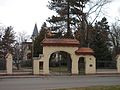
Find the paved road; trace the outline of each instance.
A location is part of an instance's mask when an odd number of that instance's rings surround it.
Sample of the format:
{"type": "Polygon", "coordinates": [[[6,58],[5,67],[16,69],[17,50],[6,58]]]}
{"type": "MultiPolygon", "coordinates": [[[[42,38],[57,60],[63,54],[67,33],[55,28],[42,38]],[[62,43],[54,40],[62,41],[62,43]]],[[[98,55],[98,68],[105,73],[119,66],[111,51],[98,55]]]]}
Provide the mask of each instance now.
{"type": "Polygon", "coordinates": [[[0,79],[0,90],[43,90],[55,88],[60,88],[81,87],[88,86],[103,85],[120,85],[120,76],[108,76],[110,77],[104,76],[45,76],[41,77],[27,78],[14,78],[0,79]]]}

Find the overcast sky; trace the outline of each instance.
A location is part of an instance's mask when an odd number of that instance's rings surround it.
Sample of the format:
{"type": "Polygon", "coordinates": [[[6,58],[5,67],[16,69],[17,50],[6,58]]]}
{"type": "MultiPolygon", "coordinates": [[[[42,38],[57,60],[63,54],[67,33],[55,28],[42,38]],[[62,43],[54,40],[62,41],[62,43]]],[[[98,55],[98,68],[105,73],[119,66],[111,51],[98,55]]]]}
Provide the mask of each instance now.
{"type": "MultiPolygon", "coordinates": [[[[0,26],[2,25],[9,26],[13,26],[15,31],[16,32],[20,32],[24,31],[28,33],[27,34],[31,35],[33,31],[34,25],[36,22],[39,30],[44,21],[45,22],[48,17],[52,16],[53,12],[48,9],[46,5],[48,5],[48,0],[0,0],[0,26]]],[[[107,6],[106,10],[109,10],[106,12],[110,13],[108,15],[109,17],[107,18],[111,20],[116,18],[116,17],[120,18],[120,0],[113,0],[113,2],[107,6]]]]}

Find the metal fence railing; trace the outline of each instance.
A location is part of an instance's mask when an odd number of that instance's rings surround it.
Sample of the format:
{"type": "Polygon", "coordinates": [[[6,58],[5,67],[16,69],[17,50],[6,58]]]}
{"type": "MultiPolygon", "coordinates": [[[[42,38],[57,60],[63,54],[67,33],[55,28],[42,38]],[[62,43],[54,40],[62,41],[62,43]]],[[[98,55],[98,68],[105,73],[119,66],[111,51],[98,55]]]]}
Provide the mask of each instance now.
{"type": "Polygon", "coordinates": [[[116,69],[117,68],[116,64],[118,63],[114,60],[115,61],[111,61],[103,60],[105,61],[102,60],[98,60],[100,61],[96,61],[96,68],[99,69],[116,69]]]}

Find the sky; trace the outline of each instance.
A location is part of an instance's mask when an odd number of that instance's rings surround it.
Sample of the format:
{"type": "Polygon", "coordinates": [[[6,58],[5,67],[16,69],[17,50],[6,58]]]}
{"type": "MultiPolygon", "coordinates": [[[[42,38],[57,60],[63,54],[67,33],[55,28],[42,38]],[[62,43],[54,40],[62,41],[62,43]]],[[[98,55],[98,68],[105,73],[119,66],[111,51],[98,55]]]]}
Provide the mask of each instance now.
{"type": "MultiPolygon", "coordinates": [[[[14,27],[14,31],[17,32],[25,32],[29,35],[31,35],[33,31],[35,23],[37,24],[38,28],[39,31],[41,26],[46,20],[46,19],[56,13],[48,9],[47,4],[48,6],[48,0],[0,0],[0,26],[12,26],[14,27]]],[[[110,22],[114,22],[113,21],[116,17],[116,19],[120,18],[120,0],[112,0],[114,1],[110,4],[106,6],[105,10],[107,10],[108,16],[108,20],[109,18],[110,22]]]]}
{"type": "Polygon", "coordinates": [[[53,12],[54,11],[52,11],[47,8],[48,2],[48,0],[0,0],[0,25],[11,26],[15,27],[14,28],[14,31],[17,32],[26,32],[30,35],[32,34],[35,23],[37,23],[38,28],[39,30],[41,26],[46,20],[49,16],[52,16],[53,12]]]}

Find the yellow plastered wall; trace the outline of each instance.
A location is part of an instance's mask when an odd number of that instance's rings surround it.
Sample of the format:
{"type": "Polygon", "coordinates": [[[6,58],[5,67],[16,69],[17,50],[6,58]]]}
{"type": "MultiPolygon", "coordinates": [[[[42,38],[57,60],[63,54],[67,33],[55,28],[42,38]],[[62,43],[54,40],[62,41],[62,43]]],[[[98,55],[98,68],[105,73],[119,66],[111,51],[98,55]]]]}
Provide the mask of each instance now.
{"type": "Polygon", "coordinates": [[[39,62],[42,61],[43,63],[43,74],[47,74],[46,75],[50,73],[49,70],[49,59],[51,54],[58,51],[63,51],[69,53],[71,57],[72,61],[72,69],[71,67],[72,74],[77,74],[79,73],[78,68],[78,62],[80,57],[84,57],[85,59],[85,73],[88,74],[95,74],[96,72],[96,61],[94,56],[92,55],[76,55],[75,52],[78,48],[79,47],[68,47],[62,46],[64,47],[60,46],[56,47],[58,46],[44,46],[43,49],[43,56],[42,58],[38,60],[34,60],[33,67],[34,67],[33,72],[33,74],[39,74],[39,62]]]}
{"type": "Polygon", "coordinates": [[[77,63],[75,64],[78,64],[80,56],[81,57],[83,57],[85,61],[85,74],[95,74],[96,72],[96,60],[94,56],[92,55],[80,55],[78,59],[77,58],[77,63]]]}
{"type": "Polygon", "coordinates": [[[86,66],[85,64],[85,73],[88,74],[95,74],[96,72],[96,61],[94,56],[88,55],[85,57],[86,66]]]}
{"type": "Polygon", "coordinates": [[[33,73],[34,75],[38,75],[39,73],[39,60],[34,60],[33,63],[33,73]]]}

